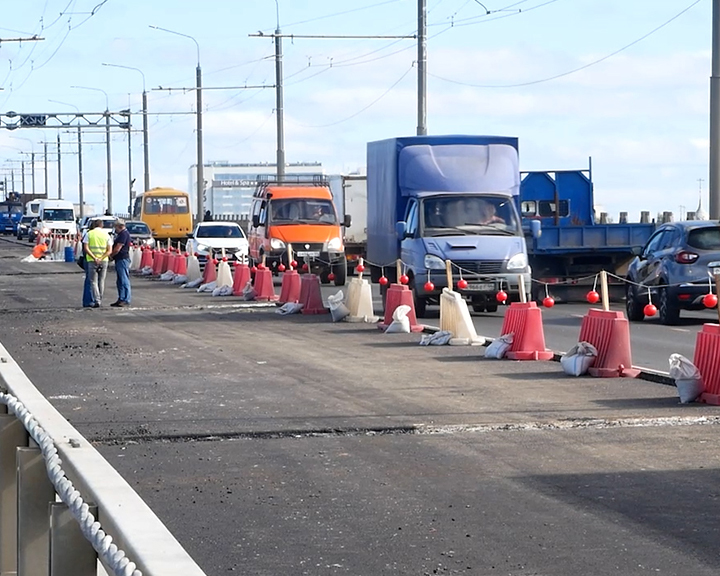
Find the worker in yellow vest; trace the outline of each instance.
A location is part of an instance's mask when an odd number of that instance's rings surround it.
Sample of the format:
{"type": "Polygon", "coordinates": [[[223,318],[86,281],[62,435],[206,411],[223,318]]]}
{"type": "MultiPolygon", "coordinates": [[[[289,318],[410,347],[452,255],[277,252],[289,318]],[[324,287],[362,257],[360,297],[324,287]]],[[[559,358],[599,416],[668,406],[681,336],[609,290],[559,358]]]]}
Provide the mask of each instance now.
{"type": "Polygon", "coordinates": [[[91,290],[85,290],[83,307],[99,308],[101,306],[110,254],[112,249],[112,240],[109,234],[103,227],[103,222],[100,218],[92,222],[91,229],[83,236],[83,250],[86,258],[85,267],[86,274],[85,283],[91,290]],[[92,300],[86,301],[86,295],[92,295],[92,300]]]}

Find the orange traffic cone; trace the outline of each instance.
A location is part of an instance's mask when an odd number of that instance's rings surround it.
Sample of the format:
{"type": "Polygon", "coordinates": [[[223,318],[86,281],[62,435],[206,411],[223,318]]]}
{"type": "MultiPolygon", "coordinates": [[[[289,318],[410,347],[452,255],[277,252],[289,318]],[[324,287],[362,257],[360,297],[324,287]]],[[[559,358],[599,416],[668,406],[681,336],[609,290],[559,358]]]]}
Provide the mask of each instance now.
{"type": "Polygon", "coordinates": [[[327,313],[328,309],[323,306],[320,284],[320,280],[318,276],[314,274],[302,274],[301,279],[299,302],[303,304],[302,310],[302,314],[320,314],[327,313]]]}
{"type": "Polygon", "coordinates": [[[542,322],[542,313],[535,302],[522,303],[512,302],[509,307],[504,318],[501,336],[512,333],[513,337],[512,345],[505,357],[515,360],[552,360],[553,352],[545,348],[544,332],[542,322]]]}
{"type": "Polygon", "coordinates": [[[203,271],[202,284],[208,284],[217,280],[217,275],[216,266],[217,262],[212,258],[208,258],[203,271]]]}
{"type": "Polygon", "coordinates": [[[273,279],[271,270],[264,266],[262,269],[258,269],[255,275],[254,287],[257,294],[256,300],[261,301],[275,301],[279,298],[274,293],[273,279]]]}
{"type": "Polygon", "coordinates": [[[597,377],[637,377],[641,371],[632,368],[630,337],[628,322],[623,312],[595,309],[590,309],[587,315],[583,317],[580,334],[578,341],[591,343],[598,351],[598,355],[593,367],[588,370],[591,375],[597,377]]]}
{"type": "Polygon", "coordinates": [[[244,263],[236,263],[235,266],[233,282],[233,296],[241,296],[245,287],[250,279],[250,269],[248,265],[244,263]]]}
{"type": "Polygon", "coordinates": [[[412,293],[407,285],[399,284],[391,284],[387,291],[384,319],[382,323],[378,325],[379,329],[386,330],[393,320],[392,316],[396,308],[401,305],[409,305],[410,311],[407,316],[410,322],[410,326],[411,332],[421,332],[425,329],[423,325],[418,324],[415,311],[412,293]]]}
{"type": "Polygon", "coordinates": [[[296,270],[292,269],[284,272],[283,275],[281,287],[281,293],[278,301],[282,304],[289,302],[295,303],[300,301],[301,285],[300,276],[296,270]]]}

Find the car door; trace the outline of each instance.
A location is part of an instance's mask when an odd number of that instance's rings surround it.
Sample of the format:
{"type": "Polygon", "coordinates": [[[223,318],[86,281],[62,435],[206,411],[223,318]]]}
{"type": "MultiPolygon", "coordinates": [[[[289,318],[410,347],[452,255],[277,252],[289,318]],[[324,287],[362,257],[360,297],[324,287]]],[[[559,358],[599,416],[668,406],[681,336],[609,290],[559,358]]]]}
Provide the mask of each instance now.
{"type": "Polygon", "coordinates": [[[658,283],[661,260],[662,260],[661,249],[663,245],[665,235],[671,232],[666,228],[661,228],[650,237],[640,256],[636,270],[636,281],[641,284],[652,286],[658,283]]]}
{"type": "Polygon", "coordinates": [[[422,240],[418,238],[418,227],[419,223],[418,202],[415,200],[411,200],[408,205],[405,216],[406,228],[406,238],[401,241],[401,260],[415,270],[422,266],[425,251],[423,245],[422,240]]]}

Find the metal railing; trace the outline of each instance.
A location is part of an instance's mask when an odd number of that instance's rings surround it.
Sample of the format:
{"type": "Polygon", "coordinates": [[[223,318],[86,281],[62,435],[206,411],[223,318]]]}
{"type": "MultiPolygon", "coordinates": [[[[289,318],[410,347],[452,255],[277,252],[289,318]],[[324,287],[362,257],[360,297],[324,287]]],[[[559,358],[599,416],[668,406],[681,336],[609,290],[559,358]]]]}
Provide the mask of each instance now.
{"type": "Polygon", "coordinates": [[[104,569],[113,576],[164,576],[169,575],[206,576],[159,519],[122,477],[95,449],[50,403],[34,386],[4,347],[0,344],[0,510],[0,576],[94,576],[104,569]],[[98,557],[102,566],[98,572],[98,557]]]}

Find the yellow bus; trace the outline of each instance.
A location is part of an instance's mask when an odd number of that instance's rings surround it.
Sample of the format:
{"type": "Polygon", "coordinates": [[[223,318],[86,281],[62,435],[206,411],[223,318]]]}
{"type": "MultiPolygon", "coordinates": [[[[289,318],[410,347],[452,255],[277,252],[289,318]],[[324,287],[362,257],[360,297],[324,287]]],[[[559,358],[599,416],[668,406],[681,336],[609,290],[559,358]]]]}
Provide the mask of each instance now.
{"type": "Polygon", "coordinates": [[[193,217],[190,210],[189,195],[185,192],[170,188],[156,187],[138,196],[133,207],[133,219],[145,222],[151,230],[153,237],[157,240],[186,241],[188,233],[192,233],[193,225],[193,217]]]}

